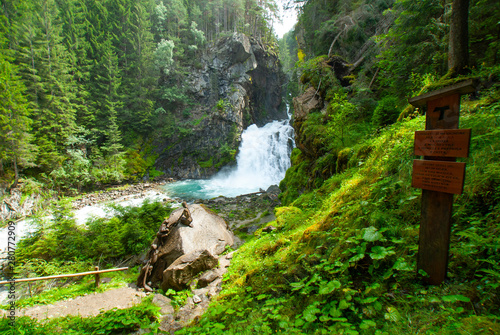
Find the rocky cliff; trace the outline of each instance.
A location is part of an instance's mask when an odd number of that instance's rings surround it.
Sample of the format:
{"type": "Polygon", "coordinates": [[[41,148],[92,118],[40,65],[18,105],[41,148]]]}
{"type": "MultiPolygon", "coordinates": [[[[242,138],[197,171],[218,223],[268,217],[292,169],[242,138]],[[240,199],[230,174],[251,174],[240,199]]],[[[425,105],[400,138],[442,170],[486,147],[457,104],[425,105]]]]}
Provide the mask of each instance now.
{"type": "Polygon", "coordinates": [[[168,136],[159,136],[154,143],[158,157],[155,164],[156,169],[165,173],[167,177],[182,178],[207,178],[224,166],[233,162],[240,140],[240,135],[245,128],[254,123],[261,126],[272,120],[282,119],[286,118],[286,109],[282,99],[281,88],[285,78],[281,69],[277,54],[267,50],[261,43],[243,34],[236,33],[231,36],[222,39],[205,50],[196,68],[191,69],[187,79],[187,91],[196,103],[182,129],[168,136]]]}

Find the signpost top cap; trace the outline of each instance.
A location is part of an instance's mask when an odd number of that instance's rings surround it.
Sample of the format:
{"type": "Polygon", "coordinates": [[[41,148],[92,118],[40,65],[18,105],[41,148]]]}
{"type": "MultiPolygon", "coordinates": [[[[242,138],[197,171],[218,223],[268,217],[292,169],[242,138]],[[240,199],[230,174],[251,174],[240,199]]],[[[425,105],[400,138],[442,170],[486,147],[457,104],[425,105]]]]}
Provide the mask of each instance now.
{"type": "Polygon", "coordinates": [[[473,79],[468,79],[468,80],[449,86],[418,96],[410,98],[408,101],[411,104],[416,107],[425,106],[428,101],[434,100],[442,97],[451,95],[456,94],[461,94],[459,95],[467,94],[475,92],[475,85],[473,79]]]}

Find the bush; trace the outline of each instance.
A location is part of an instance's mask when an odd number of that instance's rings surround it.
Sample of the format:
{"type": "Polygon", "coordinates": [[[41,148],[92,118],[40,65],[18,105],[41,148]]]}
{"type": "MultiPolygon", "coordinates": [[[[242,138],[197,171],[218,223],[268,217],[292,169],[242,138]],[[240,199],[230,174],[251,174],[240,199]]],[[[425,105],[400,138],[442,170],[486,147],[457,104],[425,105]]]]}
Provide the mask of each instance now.
{"type": "Polygon", "coordinates": [[[145,201],[141,207],[124,207],[117,205],[111,206],[116,213],[114,218],[95,218],[87,222],[87,228],[77,225],[66,203],[60,203],[55,211],[54,219],[47,224],[41,224],[39,230],[31,236],[20,241],[18,258],[18,266],[22,267],[26,261],[36,259],[65,261],[73,259],[108,262],[112,262],[144,251],[150,244],[154,238],[157,230],[164,218],[169,215],[171,208],[159,202],[152,202],[145,201]]]}
{"type": "Polygon", "coordinates": [[[372,118],[372,122],[374,126],[379,127],[384,127],[395,122],[399,116],[398,105],[398,99],[392,96],[388,96],[380,100],[375,110],[372,118]]]}

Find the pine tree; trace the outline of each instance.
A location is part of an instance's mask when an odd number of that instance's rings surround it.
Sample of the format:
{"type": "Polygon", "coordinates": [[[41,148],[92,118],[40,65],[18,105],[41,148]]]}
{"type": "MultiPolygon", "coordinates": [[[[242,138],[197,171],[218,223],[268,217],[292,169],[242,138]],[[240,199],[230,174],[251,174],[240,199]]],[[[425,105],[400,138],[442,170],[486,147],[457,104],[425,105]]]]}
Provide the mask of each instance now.
{"type": "Polygon", "coordinates": [[[85,35],[89,29],[90,24],[87,18],[88,10],[83,0],[57,0],[58,7],[61,14],[63,33],[63,42],[69,52],[69,62],[71,71],[70,73],[77,87],[76,93],[74,101],[76,112],[76,118],[78,125],[85,127],[92,122],[93,118],[88,103],[90,95],[88,89],[90,78],[90,68],[92,63],[88,56],[90,44],[85,35]]]}
{"type": "Polygon", "coordinates": [[[62,27],[58,18],[58,10],[54,0],[39,0],[34,3],[34,11],[31,24],[24,24],[24,44],[25,50],[24,57],[30,65],[26,74],[29,85],[28,90],[30,101],[33,105],[33,126],[35,142],[39,148],[38,164],[43,169],[49,171],[61,165],[65,158],[65,144],[69,136],[73,134],[76,128],[75,121],[75,110],[73,101],[75,96],[76,88],[71,73],[71,66],[69,62],[70,55],[63,43],[62,34],[62,27]]]}
{"type": "Polygon", "coordinates": [[[15,65],[12,64],[0,54],[0,177],[4,169],[4,164],[12,164],[12,168],[14,173],[14,181],[12,187],[16,186],[19,179],[19,171],[24,168],[32,166],[36,156],[36,147],[31,143],[32,137],[29,132],[31,122],[29,115],[28,103],[23,95],[25,88],[20,79],[16,74],[17,70],[15,65]]]}
{"type": "Polygon", "coordinates": [[[154,52],[154,43],[151,31],[150,17],[145,8],[143,3],[137,2],[133,9],[130,22],[131,28],[128,42],[132,50],[125,56],[127,60],[124,68],[123,85],[123,94],[126,98],[123,114],[119,116],[123,127],[141,134],[147,134],[152,130],[151,126],[153,107],[154,104],[152,98],[154,96],[158,78],[158,73],[154,68],[153,54],[154,52]]]}

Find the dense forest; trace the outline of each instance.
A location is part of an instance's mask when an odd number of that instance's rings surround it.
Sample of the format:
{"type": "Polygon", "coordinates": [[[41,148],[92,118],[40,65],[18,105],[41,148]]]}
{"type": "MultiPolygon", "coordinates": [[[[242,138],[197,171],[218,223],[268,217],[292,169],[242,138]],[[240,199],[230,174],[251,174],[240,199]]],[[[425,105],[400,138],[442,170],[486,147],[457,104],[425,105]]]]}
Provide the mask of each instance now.
{"type": "Polygon", "coordinates": [[[205,46],[234,32],[244,33],[266,43],[276,41],[268,22],[278,12],[274,1],[243,0],[239,1],[209,1],[154,0],[64,1],[49,0],[31,1],[2,1],[0,9],[1,101],[0,179],[4,188],[16,186],[21,172],[30,188],[42,186],[60,190],[79,190],[84,186],[116,183],[141,177],[151,168],[155,158],[149,145],[153,133],[189,111],[189,107],[195,103],[186,92],[186,73],[198,62],[197,58],[205,46]]]}
{"type": "MultiPolygon", "coordinates": [[[[92,182],[111,183],[134,178],[151,168],[154,160],[149,135],[169,117],[182,117],[192,103],[182,84],[187,70],[195,65],[203,47],[235,31],[251,35],[271,48],[279,47],[279,58],[288,77],[286,99],[293,112],[296,146],[291,155],[292,164],[280,185],[280,205],[274,209],[276,220],[268,223],[273,229],[238,234],[246,242],[236,250],[222,285],[223,290],[203,315],[175,334],[499,334],[500,330],[500,10],[497,0],[286,0],[282,5],[299,13],[295,28],[276,41],[269,21],[277,16],[278,5],[272,1],[106,0],[42,1],[2,1],[1,30],[1,178],[8,186],[16,182],[22,172],[25,189],[41,182],[48,187],[77,190],[92,182]],[[467,164],[463,193],[454,197],[447,278],[441,285],[428,285],[426,271],[417,271],[422,191],[411,186],[415,131],[425,129],[425,108],[414,108],[407,99],[467,80],[474,82],[475,92],[461,97],[460,128],[472,128],[469,157],[458,160],[467,164]]],[[[54,220],[19,245],[17,270],[22,275],[48,275],[65,271],[80,271],[101,262],[111,267],[144,250],[169,208],[154,202],[135,209],[118,207],[116,218],[94,220],[85,229],[75,223],[68,200],[54,206],[54,220]]],[[[94,318],[69,317],[38,322],[26,317],[17,318],[16,328],[28,334],[160,332],[158,309],[147,300],[137,307],[103,313],[94,318]]],[[[89,281],[22,300],[23,306],[42,304],[92,291],[89,281]]],[[[175,302],[187,299],[189,291],[169,293],[175,302]]],[[[5,317],[0,325],[8,327],[5,317]]]]}

